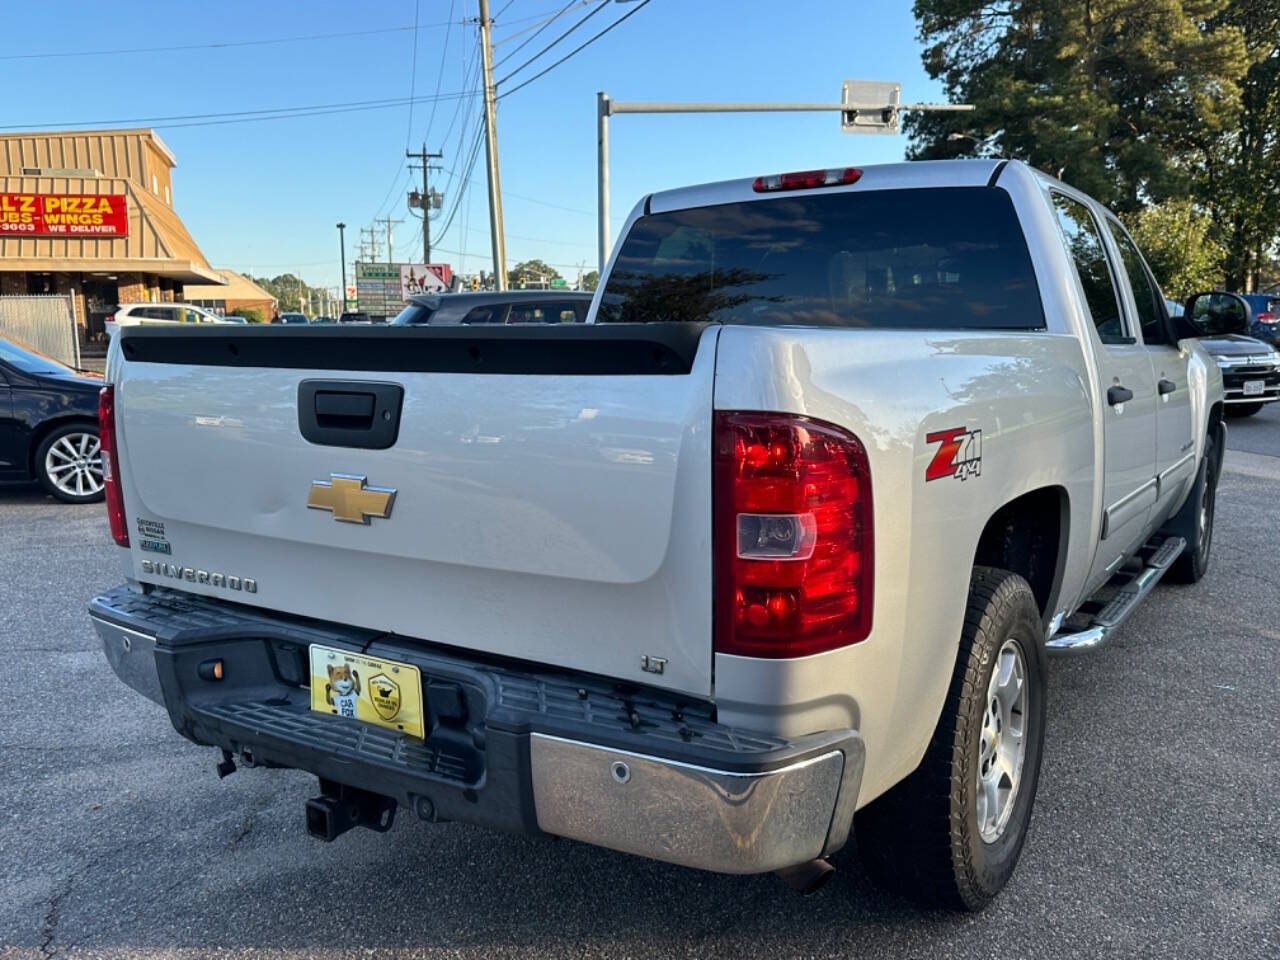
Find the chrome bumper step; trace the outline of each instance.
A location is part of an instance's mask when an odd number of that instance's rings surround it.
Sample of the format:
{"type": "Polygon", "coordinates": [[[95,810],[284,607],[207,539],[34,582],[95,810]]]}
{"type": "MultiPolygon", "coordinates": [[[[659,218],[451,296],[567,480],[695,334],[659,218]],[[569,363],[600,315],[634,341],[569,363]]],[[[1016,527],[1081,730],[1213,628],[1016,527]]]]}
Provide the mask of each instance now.
{"type": "Polygon", "coordinates": [[[1137,562],[1122,568],[1056,632],[1047,640],[1046,649],[1053,654],[1072,654],[1086,652],[1102,646],[1136,609],[1186,548],[1186,541],[1180,537],[1164,537],[1149,542],[1138,552],[1137,562]]]}

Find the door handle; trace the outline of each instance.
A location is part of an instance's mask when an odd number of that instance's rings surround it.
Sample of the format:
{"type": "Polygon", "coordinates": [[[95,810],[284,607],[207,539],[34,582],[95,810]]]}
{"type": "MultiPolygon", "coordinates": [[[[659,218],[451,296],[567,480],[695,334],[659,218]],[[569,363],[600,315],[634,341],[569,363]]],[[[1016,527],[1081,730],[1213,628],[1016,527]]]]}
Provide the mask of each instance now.
{"type": "Polygon", "coordinates": [[[1176,385],[1173,381],[1163,378],[1158,381],[1158,391],[1161,396],[1173,393],[1176,389],[1176,385]]]}
{"type": "Polygon", "coordinates": [[[1109,405],[1116,406],[1132,399],[1134,395],[1133,391],[1121,385],[1117,384],[1108,388],[1107,393],[1107,401],[1109,405]]]}

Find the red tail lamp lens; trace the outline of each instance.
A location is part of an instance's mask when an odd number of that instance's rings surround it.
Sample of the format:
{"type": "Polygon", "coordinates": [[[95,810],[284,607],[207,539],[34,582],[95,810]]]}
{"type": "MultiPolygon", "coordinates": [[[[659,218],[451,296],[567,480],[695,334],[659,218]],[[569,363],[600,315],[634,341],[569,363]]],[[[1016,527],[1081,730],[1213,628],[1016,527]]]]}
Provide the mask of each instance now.
{"type": "Polygon", "coordinates": [[[715,413],[715,648],[718,652],[765,658],[801,657],[856,643],[868,637],[872,620],[873,555],[872,500],[866,451],[855,436],[832,424],[790,414],[739,412],[715,413]]]}
{"type": "Polygon", "coordinates": [[[129,542],[117,453],[115,422],[114,385],[107,385],[101,389],[99,397],[99,438],[104,480],[104,494],[112,536],[116,544],[127,547],[129,542]]]}

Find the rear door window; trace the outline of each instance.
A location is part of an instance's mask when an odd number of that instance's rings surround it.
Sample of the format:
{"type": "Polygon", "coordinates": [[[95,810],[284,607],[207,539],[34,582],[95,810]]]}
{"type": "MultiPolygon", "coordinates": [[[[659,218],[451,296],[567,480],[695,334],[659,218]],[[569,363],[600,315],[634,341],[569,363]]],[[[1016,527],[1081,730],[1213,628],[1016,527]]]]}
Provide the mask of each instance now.
{"type": "Polygon", "coordinates": [[[804,325],[877,328],[1043,329],[1045,319],[1028,249],[1009,194],[996,188],[964,187],[815,193],[719,205],[648,215],[636,221],[622,244],[603,295],[597,322],[709,321],[758,325],[804,325]]]}
{"type": "Polygon", "coordinates": [[[1099,228],[1087,206],[1077,200],[1055,191],[1051,196],[1068,251],[1074,262],[1091,316],[1099,337],[1103,343],[1122,343],[1127,341],[1118,298],[1099,228]]]}

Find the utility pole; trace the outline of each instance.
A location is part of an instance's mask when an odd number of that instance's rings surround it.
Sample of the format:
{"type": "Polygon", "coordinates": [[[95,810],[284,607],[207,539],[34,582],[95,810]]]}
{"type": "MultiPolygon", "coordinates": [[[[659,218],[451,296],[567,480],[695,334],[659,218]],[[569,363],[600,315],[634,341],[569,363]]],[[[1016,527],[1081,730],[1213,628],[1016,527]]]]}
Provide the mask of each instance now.
{"type": "Polygon", "coordinates": [[[336,224],[340,237],[340,256],[342,279],[342,288],[343,310],[346,311],[347,305],[345,263],[345,242],[344,237],[345,223],[341,222],[336,224]]]}
{"type": "Polygon", "coordinates": [[[491,29],[488,0],[479,0],[479,12],[482,50],[485,114],[486,153],[492,250],[495,284],[498,291],[508,290],[507,277],[497,147],[495,89],[493,79],[493,63],[491,29]]]}
{"type": "Polygon", "coordinates": [[[360,228],[361,238],[361,259],[367,262],[377,262],[380,258],[380,246],[376,225],[365,228],[360,228]]]}
{"type": "Polygon", "coordinates": [[[424,142],[419,152],[405,151],[406,159],[418,159],[420,164],[410,164],[411,169],[421,166],[422,174],[422,193],[421,197],[423,222],[423,260],[424,264],[431,262],[429,213],[431,208],[431,195],[429,190],[428,175],[432,159],[442,159],[443,152],[428,153],[424,142]]]}
{"type": "Polygon", "coordinates": [[[376,222],[385,223],[387,244],[387,262],[390,266],[393,261],[393,251],[392,228],[393,224],[399,224],[404,222],[404,219],[394,220],[389,216],[376,222]]]}

